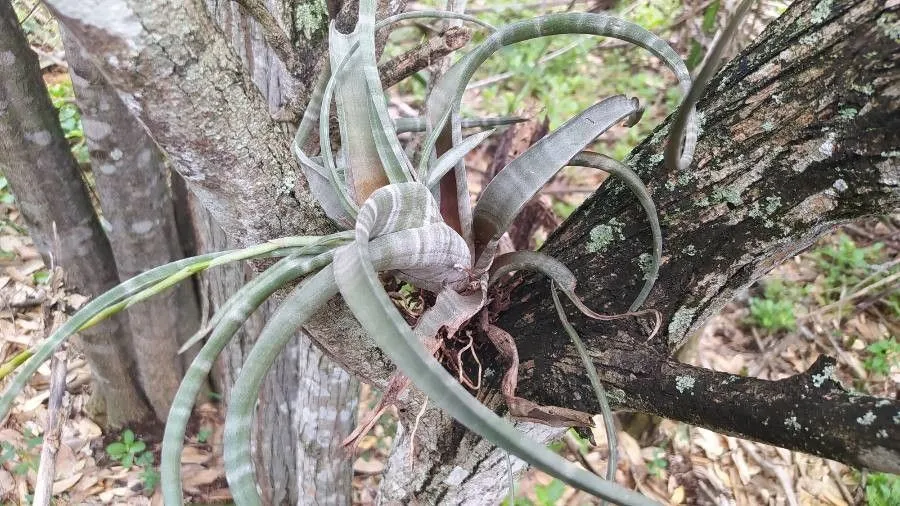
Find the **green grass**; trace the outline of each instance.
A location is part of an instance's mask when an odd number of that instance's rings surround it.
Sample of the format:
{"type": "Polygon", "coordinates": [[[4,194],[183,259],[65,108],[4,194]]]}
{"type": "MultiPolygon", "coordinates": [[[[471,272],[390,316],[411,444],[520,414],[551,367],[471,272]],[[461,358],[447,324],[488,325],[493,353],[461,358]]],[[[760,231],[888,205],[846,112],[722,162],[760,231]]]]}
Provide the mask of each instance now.
{"type": "Polygon", "coordinates": [[[869,475],[866,485],[866,498],[868,506],[895,506],[900,503],[900,476],[886,473],[874,473],[869,475]]]}
{"type": "Polygon", "coordinates": [[[802,299],[805,291],[798,286],[776,279],[765,281],[762,297],[750,297],[749,304],[750,314],[747,323],[770,332],[789,331],[796,329],[796,302],[802,299]]]}
{"type": "MultiPolygon", "coordinates": [[[[825,281],[820,303],[825,304],[836,302],[845,296],[852,296],[855,292],[900,272],[900,264],[890,263],[891,257],[881,242],[865,247],[858,246],[855,241],[845,234],[840,234],[836,244],[823,247],[813,254],[817,268],[823,273],[825,281]]],[[[884,285],[868,295],[876,295],[883,291],[883,295],[877,302],[882,305],[895,317],[900,317],[900,292],[888,285],[884,285]]]]}
{"type": "Polygon", "coordinates": [[[900,367],[900,343],[893,336],[888,339],[884,339],[874,342],[865,348],[869,355],[863,362],[863,367],[870,372],[887,376],[893,368],[900,367]]]}
{"type": "Polygon", "coordinates": [[[54,107],[58,110],[59,121],[64,133],[65,137],[69,142],[73,155],[80,165],[89,165],[90,160],[81,120],[81,113],[75,101],[74,91],[70,79],[65,80],[46,86],[54,107]]]}

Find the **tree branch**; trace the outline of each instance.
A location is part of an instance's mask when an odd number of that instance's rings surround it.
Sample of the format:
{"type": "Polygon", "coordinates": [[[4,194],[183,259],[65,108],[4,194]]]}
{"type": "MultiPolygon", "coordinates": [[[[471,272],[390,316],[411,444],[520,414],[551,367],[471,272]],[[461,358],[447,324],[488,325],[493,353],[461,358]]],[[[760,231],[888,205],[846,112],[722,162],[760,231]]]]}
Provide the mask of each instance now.
{"type": "Polygon", "coordinates": [[[427,67],[456,50],[467,44],[471,38],[471,31],[461,27],[451,27],[443,33],[396,57],[380,65],[379,69],[384,89],[390,88],[404,79],[427,67]]]}
{"type": "MultiPolygon", "coordinates": [[[[633,321],[619,320],[599,325],[576,316],[572,319],[593,355],[602,380],[621,409],[634,409],[874,469],[896,471],[900,465],[900,444],[895,417],[900,410],[898,401],[849,394],[839,389],[827,373],[830,358],[822,358],[805,373],[776,383],[686,366],[668,357],[691,334],[738,293],[781,262],[800,252],[820,235],[849,220],[890,211],[900,206],[900,175],[896,155],[900,142],[900,73],[895,43],[881,28],[899,9],[874,0],[859,0],[832,6],[826,16],[812,15],[816,0],[796,1],[763,35],[717,75],[699,105],[702,133],[694,164],[683,173],[668,173],[661,163],[668,124],[661,126],[631,154],[626,162],[642,176],[658,205],[666,244],[660,278],[645,307],[654,307],[664,315],[663,332],[646,344],[647,330],[633,321]]],[[[621,184],[610,179],[549,238],[543,251],[566,263],[580,281],[578,292],[592,308],[608,314],[624,311],[642,284],[641,255],[650,252],[650,230],[639,204],[621,184]],[[593,240],[591,232],[601,225],[614,231],[609,242],[593,240]]],[[[518,395],[539,403],[598,413],[582,366],[555,314],[545,277],[521,278],[497,324],[516,338],[521,361],[518,395]]],[[[383,499],[462,504],[479,490],[481,499],[500,498],[506,488],[487,477],[506,468],[501,454],[455,429],[447,416],[420,425],[418,442],[427,441],[414,468],[389,467],[389,479],[404,486],[382,491],[383,499]]],[[[478,352],[488,377],[501,378],[504,367],[485,340],[478,352]]],[[[559,433],[523,423],[526,432],[540,441],[559,433]]],[[[478,395],[494,408],[500,405],[497,392],[483,386],[478,395]]],[[[403,439],[391,463],[408,462],[403,439]]]]}

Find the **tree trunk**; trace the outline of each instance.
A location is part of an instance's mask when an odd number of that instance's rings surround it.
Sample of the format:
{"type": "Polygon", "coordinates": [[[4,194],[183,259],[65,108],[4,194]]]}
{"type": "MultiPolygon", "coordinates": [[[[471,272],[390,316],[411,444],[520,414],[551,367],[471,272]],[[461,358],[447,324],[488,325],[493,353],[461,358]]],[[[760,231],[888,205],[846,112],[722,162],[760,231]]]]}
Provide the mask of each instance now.
{"type": "MultiPolygon", "coordinates": [[[[167,183],[167,169],[163,156],[141,125],[135,121],[117,95],[88,59],[82,47],[61,27],[61,33],[66,52],[66,57],[82,116],[83,130],[89,146],[92,166],[103,214],[108,223],[107,235],[113,251],[120,280],[124,281],[149,269],[184,257],[175,222],[173,201],[167,183]]],[[[169,291],[128,310],[135,359],[141,386],[160,421],[165,420],[184,371],[183,357],[177,353],[181,343],[199,327],[199,310],[195,293],[190,283],[183,283],[169,291]]]]}
{"type": "MultiPolygon", "coordinates": [[[[0,0],[0,149],[4,154],[2,164],[30,233],[46,264],[63,266],[67,274],[67,287],[84,295],[97,295],[117,284],[118,279],[110,246],[96,216],[76,162],[58,122],[58,113],[52,106],[41,76],[37,56],[31,51],[9,0],[0,0]]],[[[91,414],[108,427],[114,428],[147,418],[149,409],[133,377],[128,344],[130,338],[127,315],[121,315],[80,333],[83,349],[92,370],[91,414]]]]}
{"type": "MultiPolygon", "coordinates": [[[[699,106],[702,132],[694,164],[684,172],[669,171],[661,162],[668,124],[662,126],[630,155],[627,161],[648,185],[662,217],[665,248],[659,280],[645,305],[661,311],[665,323],[657,337],[647,343],[647,328],[630,321],[591,322],[570,312],[569,317],[585,340],[612,401],[620,408],[645,412],[877,470],[900,472],[900,402],[847,392],[833,379],[834,361],[822,356],[803,373],[777,382],[746,378],[680,364],[671,355],[686,339],[738,293],[781,262],[799,253],[820,235],[849,220],[896,209],[900,203],[900,116],[900,79],[896,35],[884,28],[896,19],[896,10],[876,1],[845,2],[821,16],[812,14],[818,2],[798,1],[714,78],[699,106]]],[[[580,279],[578,292],[589,306],[607,314],[625,311],[642,284],[641,255],[650,252],[650,229],[637,202],[614,177],[580,207],[548,240],[542,251],[563,261],[580,279]],[[597,227],[613,227],[612,241],[603,244],[591,239],[597,227]]],[[[517,394],[539,403],[599,413],[580,359],[555,314],[546,277],[522,276],[497,324],[515,336],[522,364],[517,394]]],[[[416,447],[424,446],[411,474],[408,467],[408,442],[401,440],[382,490],[385,501],[408,501],[412,497],[423,503],[464,504],[474,496],[501,500],[506,488],[502,480],[487,478],[506,471],[503,454],[462,431],[451,430],[455,424],[443,416],[444,424],[420,423],[416,447]]],[[[484,377],[501,378],[505,365],[489,358],[484,377]]],[[[560,432],[524,424],[535,439],[560,432]]],[[[481,388],[478,395],[499,406],[497,391],[481,388]]],[[[478,353],[483,363],[492,351],[486,339],[478,353]]]]}

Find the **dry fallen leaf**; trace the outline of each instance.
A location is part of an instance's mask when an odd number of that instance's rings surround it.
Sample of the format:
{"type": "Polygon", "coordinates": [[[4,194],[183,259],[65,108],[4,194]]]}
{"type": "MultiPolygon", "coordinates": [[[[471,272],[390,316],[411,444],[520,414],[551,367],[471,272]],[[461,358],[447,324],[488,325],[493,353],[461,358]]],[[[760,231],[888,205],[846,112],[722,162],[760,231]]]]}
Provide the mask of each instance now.
{"type": "Polygon", "coordinates": [[[353,465],[353,470],[355,473],[368,474],[379,474],[384,470],[385,466],[384,462],[374,459],[370,460],[366,460],[360,457],[356,459],[353,465]]]}
{"type": "Polygon", "coordinates": [[[76,484],[83,477],[82,473],[76,473],[67,477],[59,479],[54,482],[52,489],[52,494],[57,495],[62,493],[68,490],[76,484]]]}
{"type": "Polygon", "coordinates": [[[202,470],[185,475],[183,475],[183,486],[186,488],[194,488],[212,483],[220,477],[224,476],[224,473],[222,469],[213,468],[209,469],[204,468],[202,470]]]}
{"type": "Polygon", "coordinates": [[[181,462],[184,464],[203,464],[209,461],[212,456],[209,452],[205,451],[193,446],[186,446],[182,452],[181,462]]]}
{"type": "Polygon", "coordinates": [[[683,486],[678,486],[672,493],[669,498],[669,502],[673,504],[682,504],[685,499],[685,490],[683,486]]]}

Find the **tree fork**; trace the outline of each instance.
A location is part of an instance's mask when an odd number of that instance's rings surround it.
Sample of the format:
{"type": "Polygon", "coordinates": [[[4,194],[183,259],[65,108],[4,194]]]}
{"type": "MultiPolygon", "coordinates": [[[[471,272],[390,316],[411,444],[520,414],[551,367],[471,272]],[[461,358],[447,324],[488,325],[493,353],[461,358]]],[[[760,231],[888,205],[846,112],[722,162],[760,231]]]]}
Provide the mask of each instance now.
{"type": "MultiPolygon", "coordinates": [[[[900,143],[897,42],[886,27],[895,22],[897,9],[876,1],[845,2],[826,12],[814,1],[797,2],[714,78],[699,108],[703,132],[693,167],[681,174],[660,164],[667,126],[662,126],[633,152],[629,161],[650,187],[660,211],[666,243],[659,281],[644,306],[659,309],[667,323],[649,344],[645,330],[626,320],[598,324],[574,317],[593,344],[598,370],[621,408],[639,410],[859,466],[894,472],[900,471],[900,402],[847,393],[832,379],[833,361],[823,356],[805,372],[776,382],[742,377],[686,366],[669,357],[685,339],[738,293],[781,262],[806,248],[816,237],[847,220],[894,210],[900,202],[900,170],[896,151],[900,143]]],[[[566,263],[578,276],[588,304],[609,313],[624,311],[622,294],[638,289],[647,232],[639,207],[620,198],[621,186],[612,181],[590,198],[548,241],[544,251],[566,263]]],[[[577,400],[571,393],[588,390],[588,381],[566,336],[554,323],[546,280],[530,276],[511,294],[511,309],[502,315],[498,324],[516,337],[523,364],[531,363],[519,384],[521,395],[532,400],[596,412],[587,395],[577,400]]]]}

